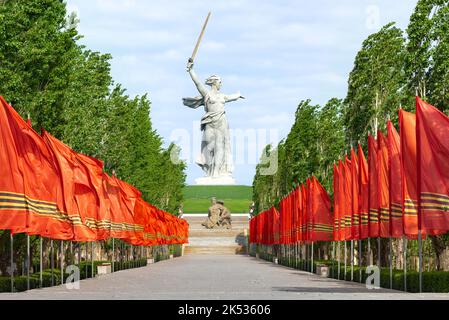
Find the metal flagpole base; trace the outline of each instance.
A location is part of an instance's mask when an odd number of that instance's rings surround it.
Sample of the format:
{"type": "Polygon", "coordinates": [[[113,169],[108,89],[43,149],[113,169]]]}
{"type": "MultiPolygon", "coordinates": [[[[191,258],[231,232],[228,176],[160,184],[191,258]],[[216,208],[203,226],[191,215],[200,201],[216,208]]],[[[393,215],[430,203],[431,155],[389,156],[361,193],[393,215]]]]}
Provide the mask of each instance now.
{"type": "Polygon", "coordinates": [[[403,246],[404,250],[403,254],[404,258],[403,257],[404,261],[404,291],[407,292],[407,246],[408,244],[407,239],[404,235],[403,240],[403,246]]]}
{"type": "Polygon", "coordinates": [[[423,269],[422,252],[422,230],[419,230],[418,233],[418,244],[419,262],[419,292],[422,293],[422,273],[423,269]]]}

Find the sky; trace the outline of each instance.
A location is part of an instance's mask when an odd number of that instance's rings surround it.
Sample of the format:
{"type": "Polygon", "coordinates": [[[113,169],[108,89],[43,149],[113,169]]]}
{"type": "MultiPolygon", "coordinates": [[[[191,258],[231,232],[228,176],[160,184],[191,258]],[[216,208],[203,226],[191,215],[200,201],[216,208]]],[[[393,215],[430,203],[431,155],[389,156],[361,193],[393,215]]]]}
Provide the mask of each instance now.
{"type": "Polygon", "coordinates": [[[195,179],[204,175],[195,162],[200,149],[201,135],[199,122],[205,111],[201,109],[189,109],[182,104],[182,97],[196,97],[198,93],[186,70],[186,63],[192,52],[208,12],[213,12],[195,60],[194,70],[203,81],[212,74],[218,74],[223,80],[222,93],[240,93],[247,99],[226,104],[226,114],[230,127],[234,158],[234,177],[238,184],[251,185],[258,160],[264,147],[269,143],[276,144],[287,135],[294,121],[295,110],[301,100],[311,99],[313,104],[324,105],[331,97],[344,98],[347,90],[347,78],[353,66],[353,61],[365,38],[393,20],[404,30],[417,0],[392,0],[319,0],[315,1],[293,0],[268,1],[258,0],[189,0],[89,0],[67,0],[68,11],[76,13],[80,21],[78,29],[83,38],[80,42],[93,51],[112,54],[112,75],[116,83],[121,83],[131,97],[147,94],[152,103],[151,116],[153,125],[163,139],[165,147],[172,141],[178,143],[183,149],[181,156],[187,163],[187,184],[194,184],[195,179]]]}

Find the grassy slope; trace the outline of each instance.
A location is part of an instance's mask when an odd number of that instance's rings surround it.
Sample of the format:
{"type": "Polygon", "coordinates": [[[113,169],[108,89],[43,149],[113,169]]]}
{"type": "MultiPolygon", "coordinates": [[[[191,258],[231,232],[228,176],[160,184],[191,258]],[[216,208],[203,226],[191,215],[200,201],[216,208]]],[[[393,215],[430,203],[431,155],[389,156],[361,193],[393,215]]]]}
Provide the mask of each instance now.
{"type": "Polygon", "coordinates": [[[184,190],[184,213],[207,213],[209,207],[211,202],[210,201],[211,197],[215,197],[219,200],[224,200],[226,206],[232,213],[245,213],[249,211],[249,207],[252,201],[252,188],[249,186],[187,186],[184,190]]]}

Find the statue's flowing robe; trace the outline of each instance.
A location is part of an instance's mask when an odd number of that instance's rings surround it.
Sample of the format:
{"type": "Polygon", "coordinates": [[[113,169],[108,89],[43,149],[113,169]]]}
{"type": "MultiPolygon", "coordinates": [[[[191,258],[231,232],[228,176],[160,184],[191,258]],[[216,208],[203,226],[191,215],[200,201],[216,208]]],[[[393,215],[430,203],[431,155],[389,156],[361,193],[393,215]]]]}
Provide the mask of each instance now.
{"type": "MultiPolygon", "coordinates": [[[[232,157],[230,139],[229,128],[224,110],[216,112],[208,112],[206,108],[206,113],[201,120],[201,129],[203,132],[203,136],[201,148],[201,152],[196,162],[205,172],[207,176],[213,176],[213,166],[214,164],[219,166],[219,175],[222,176],[231,175],[233,170],[232,157]],[[206,141],[205,134],[206,127],[213,129],[215,132],[214,136],[215,138],[215,146],[221,145],[223,152],[223,159],[216,159],[214,155],[211,156],[207,147],[208,141],[206,141]],[[209,164],[207,159],[213,159],[209,164]]],[[[204,98],[200,96],[193,98],[183,98],[183,104],[188,107],[195,109],[206,105],[205,101],[208,97],[204,98]]]]}

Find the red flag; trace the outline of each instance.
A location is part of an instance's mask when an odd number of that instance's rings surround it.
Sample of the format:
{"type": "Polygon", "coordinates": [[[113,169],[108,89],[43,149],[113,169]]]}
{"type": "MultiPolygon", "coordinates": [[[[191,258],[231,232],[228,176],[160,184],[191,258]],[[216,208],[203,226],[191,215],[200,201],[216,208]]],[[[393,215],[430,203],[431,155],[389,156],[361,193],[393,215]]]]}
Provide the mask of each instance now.
{"type": "Polygon", "coordinates": [[[360,238],[365,239],[369,237],[369,191],[368,168],[368,164],[364,154],[362,148],[359,143],[358,148],[359,170],[359,209],[361,222],[360,225],[360,238]]]}
{"type": "Polygon", "coordinates": [[[356,240],[360,239],[360,222],[359,199],[360,180],[359,173],[359,161],[355,151],[351,148],[351,180],[352,184],[351,186],[352,208],[352,216],[351,239],[356,240]]]}
{"type": "Polygon", "coordinates": [[[279,225],[280,220],[280,216],[278,210],[274,207],[272,207],[273,221],[273,236],[274,234],[273,244],[280,244],[279,231],[280,223],[279,225]]]}
{"type": "Polygon", "coordinates": [[[380,130],[378,133],[378,190],[380,226],[380,237],[390,237],[390,215],[389,208],[390,204],[389,195],[389,172],[388,155],[387,140],[380,130]]]}
{"type": "Polygon", "coordinates": [[[353,204],[352,197],[352,178],[351,174],[352,168],[351,169],[352,163],[346,155],[345,159],[345,163],[343,164],[344,170],[343,169],[344,191],[343,195],[344,203],[344,221],[345,225],[344,230],[344,240],[352,240],[352,225],[353,207],[352,202],[353,204]]]}
{"type": "Polygon", "coordinates": [[[26,232],[30,234],[39,234],[46,237],[65,240],[71,239],[73,235],[73,228],[67,215],[63,210],[63,204],[61,200],[62,186],[59,179],[57,170],[53,165],[51,153],[41,138],[1,96],[0,98],[0,217],[0,229],[8,229],[14,232],[26,232]]]}
{"type": "MultiPolygon", "coordinates": [[[[127,232],[129,239],[136,235],[137,232],[140,236],[144,229],[144,226],[135,223],[134,215],[134,211],[135,205],[137,201],[141,196],[141,192],[131,185],[115,177],[113,177],[120,188],[120,192],[122,208],[122,213],[124,216],[125,220],[123,224],[128,232],[127,232]]],[[[162,214],[158,214],[159,218],[162,219],[164,218],[162,214]]],[[[161,222],[161,223],[165,223],[165,220],[161,222]]]]}
{"type": "Polygon", "coordinates": [[[449,142],[448,138],[449,134],[449,118],[439,110],[417,97],[416,100],[416,116],[417,157],[418,179],[417,187],[419,198],[419,210],[418,227],[428,234],[441,234],[446,233],[449,229],[449,142]]]}
{"type": "Polygon", "coordinates": [[[299,240],[299,209],[300,211],[299,204],[300,199],[299,195],[300,193],[298,187],[296,187],[293,192],[294,197],[293,198],[293,210],[294,226],[294,230],[293,243],[297,243],[299,240]]]}
{"type": "Polygon", "coordinates": [[[286,244],[286,232],[287,234],[286,215],[287,217],[285,202],[285,198],[284,198],[280,201],[279,205],[280,209],[280,240],[281,244],[286,244]]]}
{"type": "Polygon", "coordinates": [[[74,225],[74,240],[81,241],[93,241],[97,240],[97,229],[95,228],[99,209],[95,189],[89,178],[89,171],[79,159],[75,151],[45,131],[43,130],[42,135],[43,139],[54,155],[54,161],[55,165],[59,170],[59,174],[63,187],[64,208],[74,225]]]}
{"type": "Polygon", "coordinates": [[[95,219],[88,220],[89,225],[88,226],[96,229],[97,240],[103,240],[110,237],[111,219],[110,213],[107,209],[106,197],[104,193],[103,182],[103,162],[97,159],[78,153],[75,155],[85,168],[88,174],[88,178],[90,183],[90,188],[93,189],[96,202],[88,203],[89,209],[96,213],[95,219]]]}
{"type": "Polygon", "coordinates": [[[389,169],[390,201],[390,215],[391,219],[390,223],[391,231],[391,236],[397,238],[402,237],[404,233],[403,231],[402,200],[402,183],[400,155],[400,138],[398,133],[392,123],[389,120],[387,125],[388,133],[388,145],[389,163],[390,171],[389,169]]]}
{"type": "Polygon", "coordinates": [[[307,208],[306,227],[307,233],[306,237],[306,241],[313,241],[313,209],[312,205],[313,197],[313,183],[312,179],[308,178],[307,177],[306,184],[306,189],[307,195],[306,202],[307,208]]]}
{"type": "MultiPolygon", "coordinates": [[[[157,228],[156,228],[158,216],[157,218],[157,208],[150,204],[146,203],[145,202],[147,217],[148,217],[146,222],[144,226],[144,237],[146,245],[155,245],[158,243],[157,240],[157,228]]],[[[182,237],[186,237],[185,230],[183,230],[183,224],[181,223],[181,227],[182,237]]],[[[182,219],[179,221],[182,222],[182,219]]],[[[183,241],[180,242],[183,243],[183,241]]]]}
{"type": "Polygon", "coordinates": [[[298,186],[296,190],[297,194],[297,237],[296,241],[298,242],[302,241],[302,228],[301,230],[302,225],[303,205],[302,194],[302,190],[301,186],[298,186]]]}
{"type": "Polygon", "coordinates": [[[417,160],[416,137],[416,115],[400,109],[399,112],[400,134],[401,159],[402,179],[402,201],[401,201],[403,212],[404,233],[411,238],[416,238],[418,234],[418,213],[417,178],[417,160]]]}
{"type": "Polygon", "coordinates": [[[134,221],[132,221],[133,217],[129,212],[125,204],[122,200],[122,192],[119,184],[116,178],[108,176],[106,173],[103,173],[103,186],[105,198],[106,206],[111,220],[110,237],[120,239],[126,239],[132,235],[129,225],[134,221]]]}
{"type": "Polygon", "coordinates": [[[312,189],[311,208],[312,206],[312,223],[313,225],[311,241],[332,241],[333,235],[333,218],[330,207],[330,198],[327,192],[315,177],[312,177],[311,185],[312,189]]]}
{"type": "Polygon", "coordinates": [[[339,240],[342,241],[346,240],[346,228],[345,230],[346,223],[345,221],[346,217],[346,213],[345,213],[347,208],[346,201],[345,192],[345,188],[344,171],[345,171],[343,162],[339,159],[339,204],[340,208],[339,219],[339,240]]]}
{"type": "Polygon", "coordinates": [[[375,139],[370,135],[368,137],[368,160],[369,182],[369,237],[379,237],[379,210],[378,187],[378,171],[377,148],[377,143],[375,139]]]}
{"type": "Polygon", "coordinates": [[[340,241],[340,203],[339,201],[340,197],[339,180],[341,180],[340,173],[338,168],[336,164],[334,164],[333,167],[333,176],[334,204],[334,240],[336,241],[340,241]]]}

